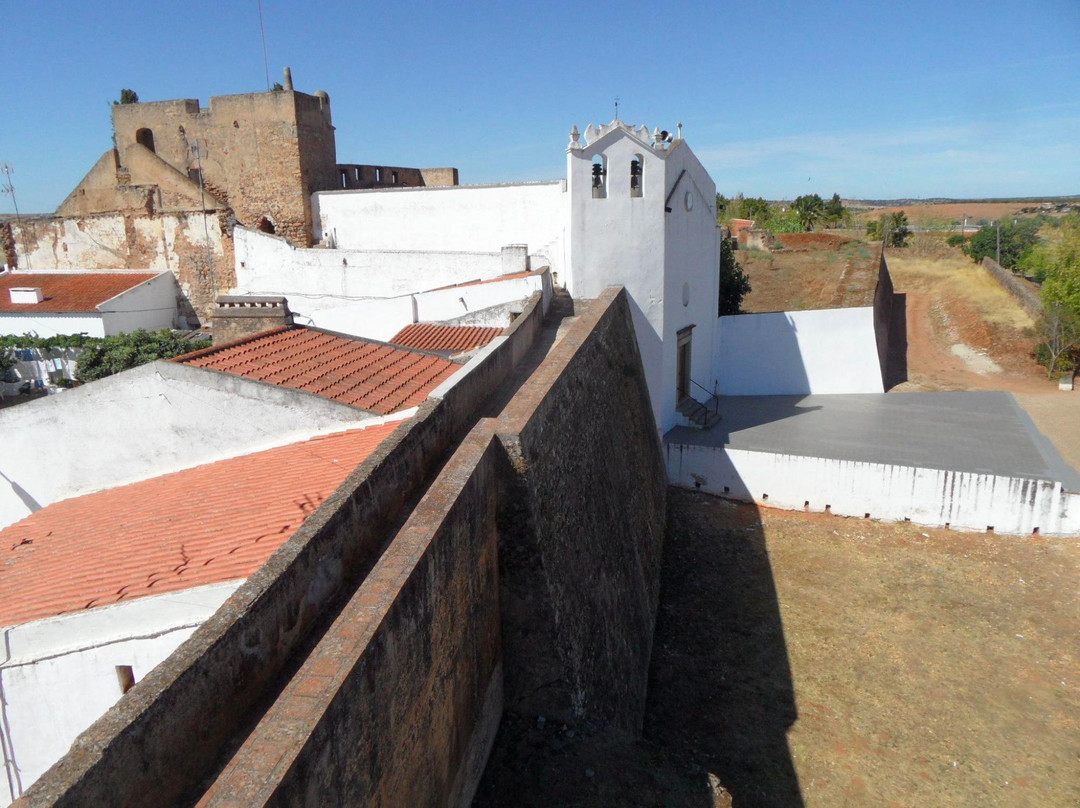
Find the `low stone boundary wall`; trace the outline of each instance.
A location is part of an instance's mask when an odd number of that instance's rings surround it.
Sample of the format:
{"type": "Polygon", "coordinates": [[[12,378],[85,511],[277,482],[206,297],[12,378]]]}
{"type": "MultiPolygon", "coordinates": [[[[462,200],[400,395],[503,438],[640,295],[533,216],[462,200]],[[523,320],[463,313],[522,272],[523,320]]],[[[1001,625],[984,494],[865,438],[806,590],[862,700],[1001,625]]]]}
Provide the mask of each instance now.
{"type": "Polygon", "coordinates": [[[1080,494],[1066,491],[1057,482],[937,469],[670,443],[665,448],[669,479],[677,486],[782,509],[827,512],[838,515],[914,522],[938,527],[945,526],[1010,534],[1075,534],[1080,532],[1080,494]]]}
{"type": "Polygon", "coordinates": [[[1007,292],[1022,306],[1032,318],[1037,320],[1043,313],[1041,300],[1037,294],[1021,282],[1019,278],[1009,271],[1000,266],[996,261],[988,257],[984,257],[981,262],[981,266],[1004,287],[1007,292]]]}

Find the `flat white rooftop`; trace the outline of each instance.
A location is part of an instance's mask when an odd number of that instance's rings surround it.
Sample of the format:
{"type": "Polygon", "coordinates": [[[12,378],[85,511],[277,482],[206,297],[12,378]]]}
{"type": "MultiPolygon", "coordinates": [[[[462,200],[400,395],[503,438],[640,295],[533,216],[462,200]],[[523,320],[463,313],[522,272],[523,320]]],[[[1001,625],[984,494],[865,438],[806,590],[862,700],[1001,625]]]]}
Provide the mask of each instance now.
{"type": "Polygon", "coordinates": [[[707,432],[679,426],[664,435],[665,444],[684,444],[998,475],[1060,482],[1067,491],[1080,492],[1080,473],[1067,464],[1009,392],[950,392],[834,395],[721,397],[719,403],[722,420],[707,432]]]}

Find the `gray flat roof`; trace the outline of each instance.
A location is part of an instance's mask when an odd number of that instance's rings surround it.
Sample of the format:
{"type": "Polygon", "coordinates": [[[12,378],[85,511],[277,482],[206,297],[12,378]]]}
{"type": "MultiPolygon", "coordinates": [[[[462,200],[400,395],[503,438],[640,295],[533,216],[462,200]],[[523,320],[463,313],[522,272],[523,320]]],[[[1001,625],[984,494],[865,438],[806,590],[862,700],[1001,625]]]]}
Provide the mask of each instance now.
{"type": "Polygon", "coordinates": [[[1006,392],[945,392],[835,395],[723,397],[719,401],[722,420],[707,432],[678,426],[665,435],[664,442],[723,447],[747,450],[1058,481],[1069,491],[1080,491],[1080,473],[1068,465],[1011,394],[1006,392]]]}

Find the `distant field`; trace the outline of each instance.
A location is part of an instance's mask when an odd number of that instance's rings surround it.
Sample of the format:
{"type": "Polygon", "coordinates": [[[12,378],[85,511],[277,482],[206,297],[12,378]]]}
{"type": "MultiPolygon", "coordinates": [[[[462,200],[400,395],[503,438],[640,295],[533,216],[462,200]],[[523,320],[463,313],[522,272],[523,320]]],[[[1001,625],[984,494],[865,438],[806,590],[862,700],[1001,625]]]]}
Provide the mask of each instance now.
{"type": "Polygon", "coordinates": [[[1014,216],[1030,216],[1036,213],[1020,213],[1023,208],[1038,208],[1041,203],[1029,201],[995,202],[983,202],[974,201],[927,204],[914,204],[886,207],[875,207],[865,212],[866,218],[876,218],[883,214],[903,210],[913,224],[956,221],[961,222],[967,217],[969,225],[981,220],[993,221],[1014,216]]]}

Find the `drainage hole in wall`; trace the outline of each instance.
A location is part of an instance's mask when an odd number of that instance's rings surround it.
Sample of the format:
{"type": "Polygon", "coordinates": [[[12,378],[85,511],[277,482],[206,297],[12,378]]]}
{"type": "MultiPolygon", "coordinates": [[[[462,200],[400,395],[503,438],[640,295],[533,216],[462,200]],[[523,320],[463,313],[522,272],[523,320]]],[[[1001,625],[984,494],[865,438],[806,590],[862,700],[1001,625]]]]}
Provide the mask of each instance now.
{"type": "Polygon", "coordinates": [[[988,533],[993,533],[994,531],[994,526],[990,525],[988,525],[986,529],[987,534],[988,533]]]}
{"type": "Polygon", "coordinates": [[[870,517],[870,513],[868,512],[866,513],[864,513],[864,519],[869,519],[870,517]]]}
{"type": "Polygon", "coordinates": [[[728,494],[726,493],[730,493],[730,489],[728,486],[724,486],[723,489],[723,493],[728,494]]]}
{"type": "Polygon", "coordinates": [[[769,494],[765,493],[762,496],[762,500],[765,501],[769,500],[768,499],[768,495],[769,494]]]}
{"type": "Polygon", "coordinates": [[[1037,526],[1033,528],[1032,535],[1038,535],[1041,529],[1037,526]]]}
{"type": "Polygon", "coordinates": [[[830,504],[826,504],[824,509],[824,513],[827,514],[831,514],[831,506],[830,504]]]}
{"type": "Polygon", "coordinates": [[[807,511],[809,510],[809,505],[810,505],[809,501],[804,501],[804,510],[807,511]]]}
{"type": "Polygon", "coordinates": [[[951,523],[947,522],[944,525],[945,530],[950,528],[950,524],[951,523]]]}

